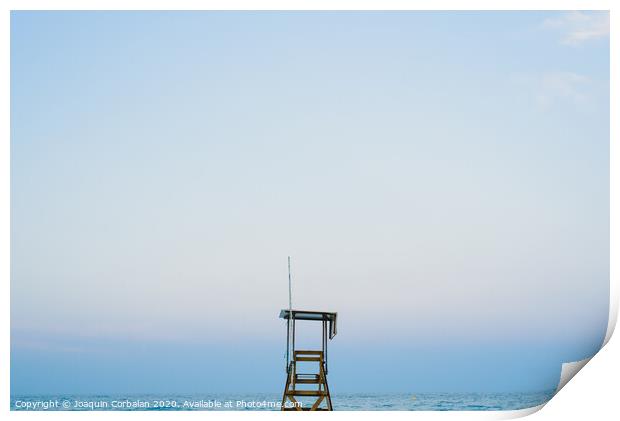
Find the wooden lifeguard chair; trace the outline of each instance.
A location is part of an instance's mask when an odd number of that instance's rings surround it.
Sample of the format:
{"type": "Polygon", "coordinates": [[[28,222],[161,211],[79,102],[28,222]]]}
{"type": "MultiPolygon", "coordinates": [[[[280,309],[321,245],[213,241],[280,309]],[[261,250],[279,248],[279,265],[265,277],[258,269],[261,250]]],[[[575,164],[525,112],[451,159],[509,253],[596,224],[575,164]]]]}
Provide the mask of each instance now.
{"type": "Polygon", "coordinates": [[[328,368],[327,361],[327,341],[332,339],[337,333],[336,327],[337,313],[333,312],[306,311],[285,309],[281,311],[279,317],[287,321],[287,345],[286,364],[287,378],[282,401],[281,410],[304,410],[308,411],[321,410],[329,411],[333,410],[327,379],[328,368]],[[322,323],[322,350],[296,350],[295,345],[296,320],[318,321],[322,323]],[[317,371],[309,373],[303,373],[298,370],[300,363],[318,363],[317,371]],[[297,401],[301,397],[317,398],[310,406],[301,406],[303,402],[297,401]]]}

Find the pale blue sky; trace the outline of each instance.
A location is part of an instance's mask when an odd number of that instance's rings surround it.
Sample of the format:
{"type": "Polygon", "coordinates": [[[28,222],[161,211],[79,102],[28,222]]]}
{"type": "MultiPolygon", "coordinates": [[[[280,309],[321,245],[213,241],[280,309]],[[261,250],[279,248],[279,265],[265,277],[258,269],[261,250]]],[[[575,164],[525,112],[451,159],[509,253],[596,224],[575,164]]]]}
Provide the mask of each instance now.
{"type": "Polygon", "coordinates": [[[295,307],[339,311],[339,334],[331,344],[330,388],[334,391],[472,391],[537,390],[556,387],[562,361],[582,359],[599,349],[607,324],[609,284],[609,26],[607,13],[521,12],[173,12],[13,12],[11,20],[11,209],[12,393],[280,391],[283,386],[284,327],[276,314],[287,302],[286,255],[293,255],[295,307]],[[368,373],[377,373],[370,386],[363,383],[368,373]]]}

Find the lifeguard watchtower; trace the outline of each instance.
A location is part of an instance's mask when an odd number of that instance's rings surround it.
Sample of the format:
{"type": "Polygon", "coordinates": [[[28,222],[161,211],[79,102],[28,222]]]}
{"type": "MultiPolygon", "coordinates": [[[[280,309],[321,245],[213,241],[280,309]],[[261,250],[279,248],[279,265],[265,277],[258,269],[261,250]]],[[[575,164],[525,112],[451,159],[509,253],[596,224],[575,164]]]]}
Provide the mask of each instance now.
{"type": "Polygon", "coordinates": [[[287,346],[286,363],[287,378],[282,401],[282,410],[324,410],[331,411],[333,408],[327,380],[328,367],[327,362],[327,341],[333,339],[337,332],[336,326],[337,312],[304,311],[291,309],[283,309],[278,317],[287,320],[287,346]],[[296,350],[295,345],[296,321],[300,320],[322,322],[322,350],[296,350]],[[301,365],[313,365],[318,363],[318,370],[308,373],[300,372],[301,365]],[[299,397],[309,397],[317,399],[309,406],[300,406],[299,397]]]}

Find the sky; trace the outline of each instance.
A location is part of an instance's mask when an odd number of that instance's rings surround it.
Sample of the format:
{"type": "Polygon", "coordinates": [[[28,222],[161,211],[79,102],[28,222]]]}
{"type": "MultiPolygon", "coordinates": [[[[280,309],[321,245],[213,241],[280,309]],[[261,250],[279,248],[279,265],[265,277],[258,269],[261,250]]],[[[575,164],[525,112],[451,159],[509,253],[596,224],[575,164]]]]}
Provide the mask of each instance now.
{"type": "MultiPolygon", "coordinates": [[[[283,390],[286,331],[277,313],[288,305],[287,256],[292,256],[294,308],[339,312],[338,334],[329,345],[330,390],[337,392],[426,392],[535,391],[556,388],[562,362],[587,358],[598,350],[606,332],[609,303],[609,15],[603,12],[11,12],[11,394],[72,393],[270,392],[283,390]]],[[[321,344],[311,326],[300,326],[300,344],[321,344]]]]}

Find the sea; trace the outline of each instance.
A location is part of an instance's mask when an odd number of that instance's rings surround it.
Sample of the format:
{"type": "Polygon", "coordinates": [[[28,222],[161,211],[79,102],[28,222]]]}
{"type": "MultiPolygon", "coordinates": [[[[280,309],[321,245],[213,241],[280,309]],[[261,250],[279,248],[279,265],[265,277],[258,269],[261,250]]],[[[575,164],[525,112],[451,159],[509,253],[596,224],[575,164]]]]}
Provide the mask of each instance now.
{"type": "MultiPolygon", "coordinates": [[[[37,395],[11,396],[11,410],[50,411],[153,411],[167,410],[171,411],[194,410],[208,411],[253,410],[280,410],[281,393],[249,393],[247,394],[185,394],[83,395],[37,395]]],[[[333,410],[362,411],[464,411],[515,410],[537,406],[550,400],[555,390],[546,391],[521,393],[426,393],[378,394],[368,393],[332,394],[333,410]]],[[[305,406],[311,402],[303,402],[305,406]]]]}

